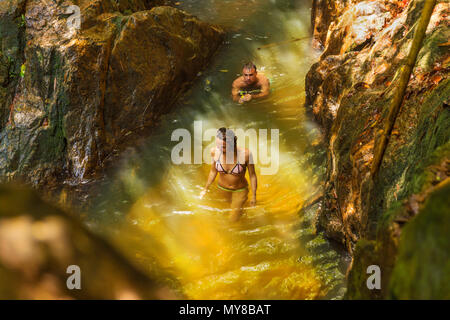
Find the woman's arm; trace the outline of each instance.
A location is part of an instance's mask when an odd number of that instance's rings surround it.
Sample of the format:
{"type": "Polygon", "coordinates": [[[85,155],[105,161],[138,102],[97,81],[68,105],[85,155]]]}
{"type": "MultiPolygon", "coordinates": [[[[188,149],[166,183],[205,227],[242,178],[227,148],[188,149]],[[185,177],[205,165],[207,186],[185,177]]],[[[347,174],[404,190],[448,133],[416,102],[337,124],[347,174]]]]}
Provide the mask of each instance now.
{"type": "Polygon", "coordinates": [[[249,175],[251,186],[252,192],[252,196],[250,202],[251,205],[254,206],[256,205],[256,198],[257,182],[257,178],[254,165],[252,156],[250,152],[248,152],[248,157],[246,160],[248,168],[249,175]]]}
{"type": "Polygon", "coordinates": [[[208,177],[207,182],[204,188],[201,192],[200,195],[200,199],[202,199],[205,195],[209,187],[214,181],[218,173],[215,165],[214,152],[215,154],[214,150],[211,150],[212,162],[211,168],[208,177]]]}

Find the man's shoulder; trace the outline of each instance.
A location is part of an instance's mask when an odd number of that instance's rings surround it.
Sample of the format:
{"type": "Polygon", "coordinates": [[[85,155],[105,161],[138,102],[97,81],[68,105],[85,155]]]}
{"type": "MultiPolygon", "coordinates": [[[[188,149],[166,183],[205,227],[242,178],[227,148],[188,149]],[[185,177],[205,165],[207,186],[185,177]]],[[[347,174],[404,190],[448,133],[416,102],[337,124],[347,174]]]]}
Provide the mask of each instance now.
{"type": "Polygon", "coordinates": [[[233,81],[232,85],[236,87],[238,87],[242,86],[243,80],[242,81],[242,76],[239,76],[238,78],[233,81]]]}
{"type": "Polygon", "coordinates": [[[258,73],[258,80],[260,83],[264,83],[269,82],[269,80],[264,74],[260,73],[258,73]]]}

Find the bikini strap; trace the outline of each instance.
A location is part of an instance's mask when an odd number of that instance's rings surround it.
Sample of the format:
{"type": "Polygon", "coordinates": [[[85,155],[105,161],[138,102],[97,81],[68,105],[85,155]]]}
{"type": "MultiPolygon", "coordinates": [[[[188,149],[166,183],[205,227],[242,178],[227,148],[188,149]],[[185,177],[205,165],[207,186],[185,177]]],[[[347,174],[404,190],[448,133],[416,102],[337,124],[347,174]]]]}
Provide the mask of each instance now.
{"type": "Polygon", "coordinates": [[[246,166],[245,159],[245,150],[244,152],[240,152],[238,149],[237,153],[238,151],[237,158],[237,163],[243,166],[244,167],[246,166]],[[240,160],[243,160],[242,163],[240,160]],[[241,158],[242,156],[242,159],[241,158]]]}

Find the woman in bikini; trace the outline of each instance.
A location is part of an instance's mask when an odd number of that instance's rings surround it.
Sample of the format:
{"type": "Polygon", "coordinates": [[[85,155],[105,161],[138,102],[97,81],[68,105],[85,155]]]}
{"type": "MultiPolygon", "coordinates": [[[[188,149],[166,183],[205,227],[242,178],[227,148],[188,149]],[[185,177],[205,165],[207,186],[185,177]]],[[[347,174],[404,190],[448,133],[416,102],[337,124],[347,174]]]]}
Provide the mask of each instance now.
{"type": "Polygon", "coordinates": [[[248,168],[252,192],[251,205],[255,207],[256,201],[257,178],[251,154],[248,149],[238,148],[236,144],[237,138],[233,131],[221,127],[217,132],[216,139],[216,148],[211,149],[212,164],[206,185],[199,197],[203,198],[209,187],[214,181],[219,172],[218,186],[217,185],[230,205],[232,211],[231,216],[231,221],[237,221],[242,214],[244,204],[248,198],[248,183],[245,177],[246,168],[248,168]]]}

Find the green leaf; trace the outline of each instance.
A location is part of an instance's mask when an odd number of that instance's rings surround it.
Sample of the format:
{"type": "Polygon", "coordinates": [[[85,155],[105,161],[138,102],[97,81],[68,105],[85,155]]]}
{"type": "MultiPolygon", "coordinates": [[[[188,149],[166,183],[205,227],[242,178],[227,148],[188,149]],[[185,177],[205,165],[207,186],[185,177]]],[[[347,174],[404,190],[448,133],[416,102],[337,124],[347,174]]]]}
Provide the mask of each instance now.
{"type": "Polygon", "coordinates": [[[20,76],[23,78],[25,75],[26,68],[25,64],[22,64],[20,72],[20,76]]]}

